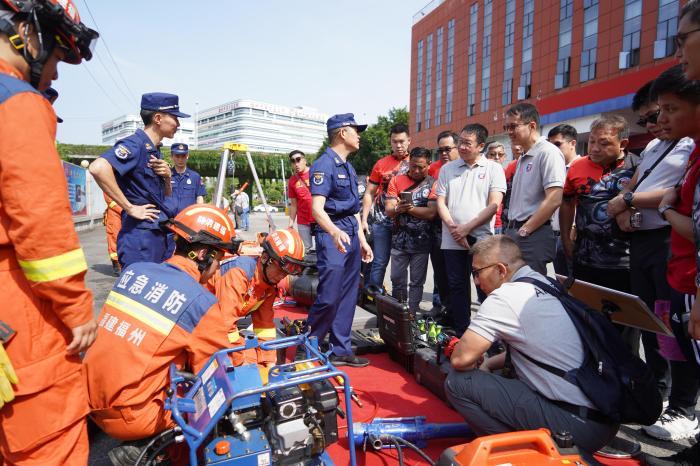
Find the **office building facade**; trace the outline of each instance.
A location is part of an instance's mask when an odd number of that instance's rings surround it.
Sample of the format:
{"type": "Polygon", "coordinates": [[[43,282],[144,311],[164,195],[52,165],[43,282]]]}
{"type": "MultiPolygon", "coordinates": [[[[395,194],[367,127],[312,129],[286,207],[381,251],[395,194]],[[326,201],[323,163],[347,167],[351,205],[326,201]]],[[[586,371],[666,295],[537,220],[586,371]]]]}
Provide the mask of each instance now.
{"type": "MultiPolygon", "coordinates": [[[[413,145],[435,146],[436,134],[447,129],[458,130],[468,123],[480,123],[487,127],[492,139],[509,144],[503,129],[505,111],[513,104],[525,101],[535,104],[540,112],[543,134],[556,124],[569,123],[580,132],[579,142],[585,141],[591,121],[603,113],[622,113],[631,123],[637,119],[630,109],[633,94],[641,86],[675,63],[673,40],[681,7],[686,2],[679,0],[620,0],[616,1],[582,0],[434,0],[415,15],[412,36],[410,121],[413,145]]],[[[642,148],[648,139],[644,129],[632,124],[631,147],[642,148]]]]}
{"type": "Polygon", "coordinates": [[[197,117],[198,149],[219,149],[227,142],[246,144],[251,152],[278,153],[286,153],[297,149],[309,154],[317,152],[326,137],[326,121],[329,116],[316,110],[304,107],[290,107],[254,101],[247,99],[239,99],[201,111],[197,117]]]}
{"type": "MultiPolygon", "coordinates": [[[[113,145],[119,140],[129,136],[134,133],[137,129],[143,129],[144,126],[140,116],[133,114],[127,114],[114,119],[103,124],[101,128],[102,144],[107,145],[113,145]]],[[[190,145],[191,147],[195,145],[195,140],[194,121],[190,119],[180,119],[180,126],[173,139],[165,138],[162,143],[166,147],[176,143],[184,143],[190,145]]]]}

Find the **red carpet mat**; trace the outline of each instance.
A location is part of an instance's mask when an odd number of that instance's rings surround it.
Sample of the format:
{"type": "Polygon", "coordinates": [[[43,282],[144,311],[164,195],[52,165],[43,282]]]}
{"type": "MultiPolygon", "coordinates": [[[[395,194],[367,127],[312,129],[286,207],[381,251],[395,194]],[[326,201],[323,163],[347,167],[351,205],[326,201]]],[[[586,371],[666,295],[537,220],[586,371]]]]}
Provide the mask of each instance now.
{"type": "MultiPolygon", "coordinates": [[[[428,422],[443,423],[464,421],[458,414],[425,388],[418,384],[412,375],[408,373],[397,363],[391,360],[387,353],[365,355],[371,362],[370,366],[363,368],[340,367],[349,376],[351,384],[364,406],[360,408],[356,403],[352,403],[353,422],[369,422],[376,417],[400,417],[425,416],[428,422]]],[[[398,465],[395,449],[387,449],[377,452],[371,449],[364,453],[360,447],[357,451],[357,465],[398,465]]],[[[347,440],[347,421],[339,418],[340,441],[328,448],[328,452],[336,465],[349,465],[349,452],[347,440]]],[[[464,442],[454,439],[431,440],[425,451],[433,460],[437,460],[443,450],[450,446],[464,442]]],[[[277,306],[275,317],[306,318],[305,310],[292,306],[277,306]]],[[[423,465],[428,464],[416,454],[407,449],[403,449],[405,465],[423,465]]],[[[341,393],[341,405],[344,410],[344,401],[341,393]]]]}

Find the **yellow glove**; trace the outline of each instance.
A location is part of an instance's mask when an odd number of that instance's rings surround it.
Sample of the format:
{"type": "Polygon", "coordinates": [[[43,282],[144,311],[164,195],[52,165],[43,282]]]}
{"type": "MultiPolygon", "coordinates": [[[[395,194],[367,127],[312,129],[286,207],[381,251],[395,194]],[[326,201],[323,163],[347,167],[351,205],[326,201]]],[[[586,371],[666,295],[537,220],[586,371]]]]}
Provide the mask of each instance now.
{"type": "Polygon", "coordinates": [[[0,343],[0,409],[7,403],[13,400],[15,396],[13,388],[11,384],[18,384],[18,379],[10,360],[3,346],[0,343]]]}

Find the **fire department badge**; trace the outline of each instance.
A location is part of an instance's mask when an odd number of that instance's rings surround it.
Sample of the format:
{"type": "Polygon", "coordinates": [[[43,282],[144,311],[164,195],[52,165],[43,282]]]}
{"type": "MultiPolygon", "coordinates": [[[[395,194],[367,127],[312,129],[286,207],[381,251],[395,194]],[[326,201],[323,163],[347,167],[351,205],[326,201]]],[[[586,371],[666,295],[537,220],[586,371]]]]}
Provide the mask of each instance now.
{"type": "Polygon", "coordinates": [[[324,181],[324,173],[320,172],[315,172],[313,175],[313,183],[316,185],[322,185],[324,181]]]}

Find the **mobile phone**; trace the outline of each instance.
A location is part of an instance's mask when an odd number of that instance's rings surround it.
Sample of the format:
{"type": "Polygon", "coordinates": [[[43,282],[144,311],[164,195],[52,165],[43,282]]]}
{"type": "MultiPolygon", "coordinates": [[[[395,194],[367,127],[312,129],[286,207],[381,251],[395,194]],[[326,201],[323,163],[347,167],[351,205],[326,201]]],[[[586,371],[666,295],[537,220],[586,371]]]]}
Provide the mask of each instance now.
{"type": "Polygon", "coordinates": [[[405,191],[400,193],[400,200],[406,203],[411,203],[412,201],[412,193],[409,191],[405,191]]]}

